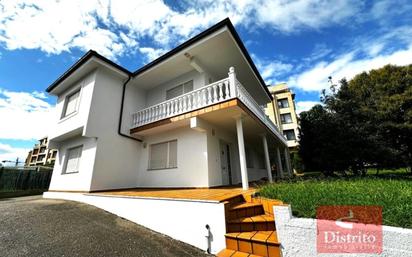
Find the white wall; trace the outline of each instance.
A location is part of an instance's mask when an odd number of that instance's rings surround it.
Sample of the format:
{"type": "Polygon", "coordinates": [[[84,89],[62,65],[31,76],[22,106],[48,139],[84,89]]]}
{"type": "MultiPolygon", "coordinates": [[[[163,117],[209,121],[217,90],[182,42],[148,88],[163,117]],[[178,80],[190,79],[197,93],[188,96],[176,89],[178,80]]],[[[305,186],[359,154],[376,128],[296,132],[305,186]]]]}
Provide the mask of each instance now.
{"type": "Polygon", "coordinates": [[[153,230],[169,236],[175,239],[192,245],[206,251],[207,247],[205,224],[209,224],[214,239],[211,243],[212,253],[216,253],[225,248],[225,240],[224,236],[226,231],[225,222],[224,204],[216,202],[185,201],[183,200],[168,200],[121,197],[110,197],[69,193],[47,192],[42,195],[46,198],[72,200],[86,203],[100,208],[153,230]]]}
{"type": "Polygon", "coordinates": [[[152,136],[145,137],[143,141],[147,144],[146,148],[143,148],[139,164],[138,186],[143,187],[208,187],[207,154],[207,149],[206,134],[185,127],[172,130],[152,136]],[[150,144],[151,144],[164,142],[177,139],[177,168],[173,169],[155,170],[148,170],[149,154],[150,144]]]}
{"type": "MultiPolygon", "coordinates": [[[[282,246],[282,252],[284,257],[298,257],[302,256],[311,257],[317,257],[316,240],[317,232],[316,219],[302,218],[296,218],[292,216],[291,206],[274,206],[274,212],[277,236],[282,246]]],[[[378,256],[388,257],[412,257],[412,230],[386,226],[382,226],[383,232],[383,253],[378,256]]],[[[330,257],[341,257],[350,256],[347,254],[328,254],[322,253],[321,256],[330,257]]],[[[369,257],[377,256],[376,254],[352,254],[352,256],[360,256],[369,257]]]]}
{"type": "Polygon", "coordinates": [[[57,154],[52,176],[50,185],[49,190],[74,191],[89,191],[90,189],[96,153],[96,148],[97,140],[94,138],[86,138],[79,136],[65,141],[58,149],[58,154],[57,154]],[[76,173],[68,174],[63,174],[63,170],[64,168],[67,155],[67,149],[74,147],[79,146],[82,145],[83,149],[79,168],[80,172],[76,173]]]}
{"type": "Polygon", "coordinates": [[[75,83],[70,88],[60,95],[58,97],[56,105],[55,114],[55,124],[50,129],[49,134],[49,140],[53,146],[55,139],[59,140],[58,137],[80,129],[80,134],[82,133],[82,129],[87,123],[88,116],[91,105],[91,101],[95,84],[95,78],[96,72],[91,72],[82,79],[75,83]],[[80,93],[78,105],[77,112],[68,116],[64,118],[61,118],[64,107],[65,100],[67,96],[78,90],[80,87],[80,93]]]}
{"type": "MultiPolygon", "coordinates": [[[[96,86],[94,91],[89,115],[89,119],[85,131],[85,136],[98,138],[94,170],[92,181],[91,190],[98,190],[136,187],[137,182],[139,158],[141,153],[141,143],[118,135],[118,128],[122,91],[123,80],[108,73],[103,70],[98,70],[96,77],[96,86]]],[[[138,94],[133,94],[133,96],[138,96],[138,94]]],[[[137,98],[136,102],[141,99],[137,98]]],[[[129,116],[126,112],[124,115],[129,116]]]]}

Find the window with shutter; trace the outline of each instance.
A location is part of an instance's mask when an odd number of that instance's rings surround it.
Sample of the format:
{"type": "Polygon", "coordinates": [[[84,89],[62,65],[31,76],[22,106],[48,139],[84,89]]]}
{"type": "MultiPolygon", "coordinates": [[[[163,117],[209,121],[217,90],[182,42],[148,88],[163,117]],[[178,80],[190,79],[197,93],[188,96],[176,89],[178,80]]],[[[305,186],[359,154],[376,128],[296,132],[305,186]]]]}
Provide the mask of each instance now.
{"type": "Polygon", "coordinates": [[[176,168],[177,166],[177,140],[172,140],[174,141],[171,141],[160,143],[150,145],[149,162],[149,169],[153,170],[158,169],[163,169],[176,168]]]}
{"type": "Polygon", "coordinates": [[[78,102],[80,93],[80,90],[79,90],[74,93],[70,95],[66,98],[65,104],[62,117],[63,118],[77,111],[78,102]]]}
{"type": "Polygon", "coordinates": [[[193,91],[193,80],[191,80],[187,82],[179,85],[166,91],[166,100],[168,100],[179,96],[188,92],[193,91]]]}
{"type": "Polygon", "coordinates": [[[80,162],[82,151],[82,146],[78,146],[78,147],[71,148],[67,150],[67,157],[66,162],[65,169],[64,173],[67,174],[71,173],[75,173],[79,172],[80,162]]]}

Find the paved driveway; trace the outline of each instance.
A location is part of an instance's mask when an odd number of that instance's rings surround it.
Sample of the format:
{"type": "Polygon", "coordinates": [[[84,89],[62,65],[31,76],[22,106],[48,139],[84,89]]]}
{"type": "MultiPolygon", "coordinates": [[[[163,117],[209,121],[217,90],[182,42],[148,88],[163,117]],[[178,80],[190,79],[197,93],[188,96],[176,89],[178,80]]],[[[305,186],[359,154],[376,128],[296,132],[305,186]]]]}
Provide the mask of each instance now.
{"type": "Polygon", "coordinates": [[[43,199],[39,196],[8,199],[0,199],[0,256],[14,257],[33,256],[57,257],[62,256],[70,257],[75,256],[95,257],[138,256],[174,256],[179,257],[208,256],[198,249],[160,234],[154,232],[145,228],[89,205],[68,201],[43,199]]]}

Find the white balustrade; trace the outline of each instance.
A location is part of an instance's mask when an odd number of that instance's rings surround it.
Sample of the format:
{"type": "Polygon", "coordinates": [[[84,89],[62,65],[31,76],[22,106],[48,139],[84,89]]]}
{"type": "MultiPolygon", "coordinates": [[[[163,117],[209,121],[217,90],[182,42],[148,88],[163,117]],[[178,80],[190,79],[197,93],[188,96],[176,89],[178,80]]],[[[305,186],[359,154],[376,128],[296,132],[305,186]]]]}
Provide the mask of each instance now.
{"type": "Polygon", "coordinates": [[[133,128],[141,126],[164,119],[175,116],[231,99],[237,98],[257,116],[273,133],[277,135],[283,140],[284,138],[279,131],[276,125],[269,119],[264,110],[255,100],[237,79],[233,68],[230,68],[227,78],[213,83],[158,104],[139,111],[133,114],[132,121],[132,126],[133,128]]]}

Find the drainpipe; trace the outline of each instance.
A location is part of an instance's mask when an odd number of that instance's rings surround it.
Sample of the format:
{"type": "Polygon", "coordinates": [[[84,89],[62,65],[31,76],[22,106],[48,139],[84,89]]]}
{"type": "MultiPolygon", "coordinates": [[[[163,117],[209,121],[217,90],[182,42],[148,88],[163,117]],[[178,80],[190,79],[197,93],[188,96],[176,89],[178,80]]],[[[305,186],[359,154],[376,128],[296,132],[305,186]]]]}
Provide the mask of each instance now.
{"type": "Polygon", "coordinates": [[[129,75],[128,79],[124,82],[122,91],[122,95],[120,111],[118,127],[118,133],[119,135],[136,141],[141,142],[142,142],[142,140],[132,137],[126,134],[122,133],[121,128],[122,124],[123,110],[124,106],[124,102],[126,87],[129,81],[130,81],[132,77],[133,76],[129,75]]]}

